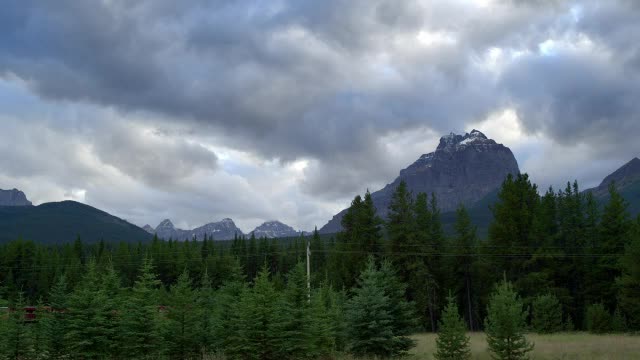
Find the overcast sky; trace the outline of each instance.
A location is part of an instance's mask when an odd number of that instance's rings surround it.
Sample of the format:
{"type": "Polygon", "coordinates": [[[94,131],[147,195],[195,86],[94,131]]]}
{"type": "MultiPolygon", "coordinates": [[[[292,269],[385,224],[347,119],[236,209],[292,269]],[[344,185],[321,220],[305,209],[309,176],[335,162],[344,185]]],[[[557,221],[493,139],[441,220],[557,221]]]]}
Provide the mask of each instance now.
{"type": "Polygon", "coordinates": [[[49,1],[9,0],[0,4],[0,188],[20,188],[35,204],[66,199],[81,201],[140,225],[156,225],[166,217],[185,229],[230,216],[246,233],[265,220],[278,219],[300,229],[320,228],[356,194],[379,189],[419,156],[434,149],[441,135],[476,128],[512,149],[520,165],[542,188],[577,179],[584,188],[597,185],[603,177],[640,153],[640,1],[630,0],[607,1],[485,0],[409,1],[391,0],[219,0],[157,0],[49,1]]]}

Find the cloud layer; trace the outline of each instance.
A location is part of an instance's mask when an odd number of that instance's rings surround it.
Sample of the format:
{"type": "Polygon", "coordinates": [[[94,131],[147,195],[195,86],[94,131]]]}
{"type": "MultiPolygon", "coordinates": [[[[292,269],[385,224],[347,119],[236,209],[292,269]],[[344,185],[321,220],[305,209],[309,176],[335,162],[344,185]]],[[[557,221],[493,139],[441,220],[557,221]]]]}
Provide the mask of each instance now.
{"type": "Polygon", "coordinates": [[[404,1],[366,0],[344,1],[171,1],[165,0],[88,2],[67,0],[44,2],[27,0],[4,5],[0,15],[0,102],[2,166],[0,187],[23,187],[36,202],[75,197],[141,224],[168,217],[185,227],[231,215],[248,230],[262,220],[276,218],[305,229],[322,224],[354,194],[389,183],[399,170],[423,153],[431,151],[441,134],[478,128],[514,149],[523,171],[529,171],[544,187],[576,178],[588,186],[640,152],[634,134],[640,134],[640,21],[640,7],[632,0],[604,1],[404,1]]]}

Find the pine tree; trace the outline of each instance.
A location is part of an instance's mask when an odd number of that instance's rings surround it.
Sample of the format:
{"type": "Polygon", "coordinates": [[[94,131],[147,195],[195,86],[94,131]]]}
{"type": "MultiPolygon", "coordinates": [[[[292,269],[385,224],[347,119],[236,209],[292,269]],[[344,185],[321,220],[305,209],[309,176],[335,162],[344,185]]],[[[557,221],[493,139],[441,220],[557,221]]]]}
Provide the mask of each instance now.
{"type": "Polygon", "coordinates": [[[599,250],[602,255],[598,257],[597,272],[597,283],[595,284],[596,292],[600,297],[600,301],[610,313],[615,309],[616,294],[615,279],[621,275],[620,262],[620,254],[624,252],[625,246],[628,244],[631,237],[632,223],[629,218],[627,210],[628,205],[624,199],[617,191],[614,182],[609,185],[609,192],[610,198],[603,211],[599,234],[601,240],[599,250]]]}
{"type": "Polygon", "coordinates": [[[168,350],[168,354],[171,358],[178,359],[189,359],[199,351],[198,346],[198,321],[200,318],[200,314],[197,308],[196,297],[191,287],[191,282],[186,268],[179,277],[175,285],[171,286],[169,297],[169,301],[166,314],[166,324],[164,328],[166,332],[165,340],[168,350]]]}
{"type": "Polygon", "coordinates": [[[527,312],[523,310],[523,305],[512,285],[504,279],[498,286],[489,300],[485,325],[489,349],[494,359],[503,360],[511,360],[528,359],[527,353],[533,349],[533,344],[529,343],[524,335],[526,323],[527,312]]]}
{"type": "Polygon", "coordinates": [[[474,256],[476,245],[476,227],[472,225],[471,220],[465,208],[461,204],[456,211],[456,221],[454,225],[455,235],[453,242],[453,252],[456,256],[452,257],[453,263],[450,269],[452,269],[451,273],[457,281],[456,291],[459,295],[460,303],[464,304],[463,309],[466,318],[469,325],[469,330],[473,331],[476,328],[474,318],[477,313],[474,299],[476,296],[474,286],[477,279],[477,275],[475,269],[474,256]]]}
{"type": "Polygon", "coordinates": [[[470,338],[466,334],[466,328],[463,320],[459,314],[455,299],[450,295],[447,300],[447,305],[442,315],[436,342],[436,352],[433,357],[437,360],[466,360],[471,358],[470,343],[470,338]]]}
{"type": "Polygon", "coordinates": [[[400,278],[405,282],[409,281],[412,270],[410,264],[416,263],[414,257],[406,254],[417,250],[411,246],[415,244],[415,219],[413,209],[413,202],[411,193],[408,191],[406,182],[401,181],[396,188],[392,195],[387,214],[388,220],[386,224],[389,241],[391,256],[395,266],[399,269],[400,278]]]}
{"type": "Polygon", "coordinates": [[[510,174],[503,183],[498,195],[498,202],[493,205],[492,210],[494,219],[489,228],[488,246],[491,250],[494,279],[498,280],[505,272],[509,281],[515,281],[522,278],[525,273],[525,263],[530,260],[527,255],[531,252],[529,248],[533,226],[533,220],[539,200],[536,185],[532,185],[527,174],[518,174],[515,178],[510,174]]]}

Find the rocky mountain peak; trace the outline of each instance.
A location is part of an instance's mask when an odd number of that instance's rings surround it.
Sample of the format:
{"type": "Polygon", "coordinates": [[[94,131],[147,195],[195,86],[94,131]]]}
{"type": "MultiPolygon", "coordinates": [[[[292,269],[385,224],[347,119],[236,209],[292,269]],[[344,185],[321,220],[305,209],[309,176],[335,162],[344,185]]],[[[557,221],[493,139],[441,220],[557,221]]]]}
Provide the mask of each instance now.
{"type": "MultiPolygon", "coordinates": [[[[401,181],[405,181],[409,190],[415,195],[422,192],[429,194],[434,193],[443,212],[453,210],[460,204],[467,206],[472,205],[500,186],[508,174],[518,174],[519,170],[517,162],[511,150],[505,146],[494,141],[478,130],[475,129],[462,135],[451,133],[442,137],[435,151],[420,156],[414,163],[403,169],[395,180],[380,190],[372,193],[372,199],[380,216],[386,217],[387,211],[393,192],[401,181]]],[[[340,224],[344,211],[335,216],[332,220],[319,231],[325,233],[338,232],[341,228],[340,224]]]]}
{"type": "Polygon", "coordinates": [[[273,221],[268,221],[255,228],[252,232],[256,237],[261,238],[259,237],[275,238],[290,237],[297,236],[298,232],[293,228],[281,222],[276,220],[271,220],[273,221]]]}
{"type": "Polygon", "coordinates": [[[151,234],[155,234],[155,229],[148,224],[147,224],[143,226],[142,229],[151,234]]]}
{"type": "Polygon", "coordinates": [[[170,219],[166,219],[162,221],[156,228],[157,231],[170,229],[172,230],[176,228],[174,226],[170,219]]]}
{"type": "Polygon", "coordinates": [[[23,192],[15,188],[10,190],[4,190],[0,189],[0,206],[32,206],[32,203],[28,200],[26,196],[23,192]]]}

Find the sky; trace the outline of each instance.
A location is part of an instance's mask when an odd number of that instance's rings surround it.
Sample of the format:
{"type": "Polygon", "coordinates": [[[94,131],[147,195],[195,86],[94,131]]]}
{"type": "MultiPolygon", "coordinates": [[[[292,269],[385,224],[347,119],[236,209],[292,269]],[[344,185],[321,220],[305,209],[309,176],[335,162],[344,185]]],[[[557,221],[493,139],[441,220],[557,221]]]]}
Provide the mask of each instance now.
{"type": "Polygon", "coordinates": [[[322,226],[357,194],[381,188],[421,155],[434,150],[441,135],[479,130],[513,150],[522,172],[527,172],[540,187],[559,186],[576,178],[584,189],[598,184],[605,176],[640,153],[640,2],[632,0],[585,1],[503,0],[400,1],[396,0],[218,0],[164,0],[40,1],[22,0],[4,2],[0,11],[0,189],[21,188],[35,204],[66,199],[88,203],[138,225],[153,225],[169,217],[177,227],[191,228],[230,216],[245,233],[264,221],[277,219],[303,231],[322,226]]]}

